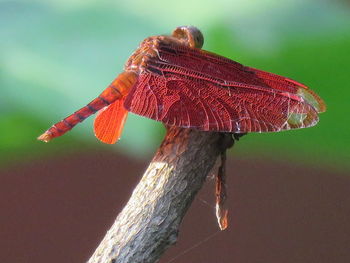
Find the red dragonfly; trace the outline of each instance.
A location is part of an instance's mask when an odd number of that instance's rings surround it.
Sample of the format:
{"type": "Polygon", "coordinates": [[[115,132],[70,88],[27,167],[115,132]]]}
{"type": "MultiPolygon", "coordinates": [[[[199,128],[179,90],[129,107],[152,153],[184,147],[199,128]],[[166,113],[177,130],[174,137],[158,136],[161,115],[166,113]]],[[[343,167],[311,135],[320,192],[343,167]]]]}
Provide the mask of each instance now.
{"type": "Polygon", "coordinates": [[[94,124],[94,129],[96,137],[103,142],[111,144],[116,142],[120,137],[127,115],[128,111],[162,122],[167,125],[190,128],[206,131],[228,132],[233,133],[264,132],[272,132],[314,126],[318,121],[318,113],[324,112],[326,108],[325,104],[320,97],[303,84],[288,78],[245,66],[229,59],[201,49],[204,41],[202,33],[196,28],[191,26],[183,26],[175,29],[171,35],[153,36],[145,39],[127,61],[124,71],[96,98],[84,107],[54,125],[37,139],[47,142],[65,133],[70,130],[77,124],[98,111],[94,124]]]}

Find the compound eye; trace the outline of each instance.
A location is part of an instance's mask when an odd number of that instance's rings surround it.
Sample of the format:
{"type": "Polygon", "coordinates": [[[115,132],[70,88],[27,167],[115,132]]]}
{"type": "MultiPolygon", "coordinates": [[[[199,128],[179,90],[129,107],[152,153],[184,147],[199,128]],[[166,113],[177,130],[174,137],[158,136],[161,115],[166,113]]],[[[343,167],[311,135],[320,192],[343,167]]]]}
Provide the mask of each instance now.
{"type": "Polygon", "coordinates": [[[191,27],[191,33],[193,37],[195,43],[195,47],[197,48],[201,48],[203,46],[204,42],[204,38],[200,30],[195,27],[191,27]]]}
{"type": "Polygon", "coordinates": [[[183,41],[191,47],[194,48],[200,48],[203,46],[204,40],[203,36],[199,29],[193,26],[181,26],[183,27],[178,27],[173,31],[172,36],[173,36],[183,41]]]}

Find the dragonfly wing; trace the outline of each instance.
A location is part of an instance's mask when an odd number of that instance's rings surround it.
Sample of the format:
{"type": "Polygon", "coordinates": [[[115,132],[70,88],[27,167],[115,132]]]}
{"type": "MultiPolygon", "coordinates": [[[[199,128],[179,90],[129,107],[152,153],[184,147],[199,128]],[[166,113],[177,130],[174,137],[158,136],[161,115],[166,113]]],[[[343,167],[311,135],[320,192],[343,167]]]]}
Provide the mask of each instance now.
{"type": "Polygon", "coordinates": [[[251,72],[258,78],[267,85],[277,90],[290,92],[290,88],[294,89],[293,93],[301,97],[308,103],[314,107],[317,111],[317,112],[321,113],[326,111],[326,106],[324,102],[318,95],[303,84],[289,78],[281,76],[271,73],[257,69],[249,67],[245,67],[245,71],[251,72]]]}
{"type": "Polygon", "coordinates": [[[233,82],[228,82],[224,85],[219,84],[216,80],[207,80],[191,76],[188,71],[184,73],[173,65],[171,73],[159,67],[157,69],[151,68],[151,72],[141,74],[136,84],[132,89],[126,99],[124,105],[127,110],[135,113],[164,123],[171,126],[194,128],[205,131],[232,132],[236,133],[277,131],[314,126],[318,120],[318,115],[316,109],[299,97],[287,92],[283,92],[269,88],[256,86],[233,82]]]}
{"type": "Polygon", "coordinates": [[[318,113],[326,110],[323,101],[307,87],[300,83],[284,77],[247,67],[229,59],[204,50],[190,48],[180,44],[160,42],[157,48],[157,56],[148,58],[146,66],[140,74],[137,82],[131,90],[124,104],[129,111],[171,125],[194,128],[206,131],[232,132],[236,133],[278,131],[313,126],[318,122],[318,113]]]}
{"type": "Polygon", "coordinates": [[[298,82],[288,78],[246,66],[234,61],[216,54],[203,50],[191,48],[181,45],[161,43],[158,47],[157,53],[158,55],[151,60],[147,68],[152,70],[152,63],[154,63],[163,70],[168,70],[175,66],[179,67],[182,74],[190,73],[198,77],[204,78],[238,82],[243,84],[263,87],[290,94],[301,97],[305,101],[315,108],[319,112],[324,112],[326,108],[325,104],[320,97],[306,86],[298,82]]]}
{"type": "Polygon", "coordinates": [[[127,116],[128,111],[123,106],[125,96],[124,98],[116,101],[111,104],[98,112],[94,122],[94,128],[95,136],[101,141],[108,144],[114,144],[120,138],[127,116]]]}

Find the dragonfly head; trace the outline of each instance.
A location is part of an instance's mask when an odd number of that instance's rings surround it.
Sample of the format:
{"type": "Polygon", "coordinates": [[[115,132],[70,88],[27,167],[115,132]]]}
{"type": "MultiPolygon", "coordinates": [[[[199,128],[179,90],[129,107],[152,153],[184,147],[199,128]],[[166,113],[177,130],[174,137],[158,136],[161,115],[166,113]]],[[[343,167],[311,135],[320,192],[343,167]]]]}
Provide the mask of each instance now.
{"type": "Polygon", "coordinates": [[[190,47],[195,48],[200,48],[202,47],[204,42],[204,38],[200,30],[197,28],[193,26],[180,26],[182,27],[178,27],[172,32],[172,36],[181,40],[188,44],[190,47]]]}

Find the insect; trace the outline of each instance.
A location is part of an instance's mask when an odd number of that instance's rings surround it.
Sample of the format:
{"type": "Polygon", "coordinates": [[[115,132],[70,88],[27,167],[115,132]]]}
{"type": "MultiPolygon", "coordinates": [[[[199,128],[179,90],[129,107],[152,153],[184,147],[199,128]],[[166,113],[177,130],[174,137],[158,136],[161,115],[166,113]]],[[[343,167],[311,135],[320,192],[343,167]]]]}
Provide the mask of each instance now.
{"type": "Polygon", "coordinates": [[[206,131],[237,133],[260,132],[272,132],[314,126],[318,121],[318,114],[326,110],[325,103],[317,94],[304,85],[291,79],[246,66],[216,54],[201,49],[204,41],[202,33],[196,28],[191,26],[183,26],[175,29],[170,36],[166,35],[154,36],[146,38],[126,62],[124,70],[100,95],[84,107],[54,125],[37,139],[47,142],[54,138],[62,135],[91,115],[98,112],[94,124],[95,136],[104,143],[114,144],[120,137],[129,111],[161,122],[167,125],[190,128],[206,131]]]}

